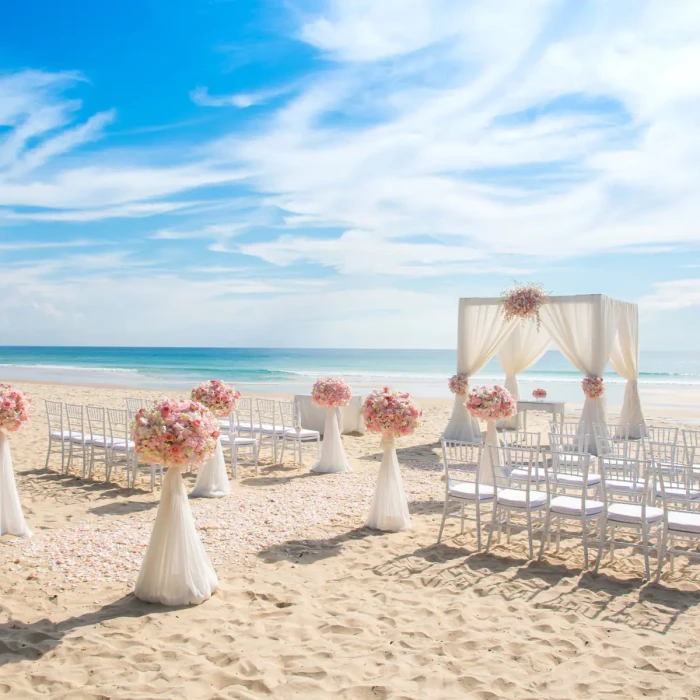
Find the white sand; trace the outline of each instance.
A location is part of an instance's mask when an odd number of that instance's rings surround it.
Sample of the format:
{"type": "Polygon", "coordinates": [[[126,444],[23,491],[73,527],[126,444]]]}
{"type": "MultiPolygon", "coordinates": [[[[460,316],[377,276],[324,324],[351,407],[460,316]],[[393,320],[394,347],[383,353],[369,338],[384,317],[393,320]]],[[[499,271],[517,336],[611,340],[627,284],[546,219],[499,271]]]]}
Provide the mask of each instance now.
{"type": "MultiPolygon", "coordinates": [[[[458,538],[458,520],[449,521],[443,545],[435,546],[444,485],[441,479],[436,443],[449,415],[449,401],[424,400],[424,426],[413,436],[400,440],[399,455],[411,506],[413,530],[385,536],[362,529],[380,457],[376,435],[342,437],[354,471],[348,475],[310,475],[311,454],[302,469],[263,462],[260,477],[244,466],[230,498],[191,502],[197,522],[219,574],[221,589],[209,602],[193,608],[171,609],[139,603],[130,593],[157,504],[144,474],[134,490],[128,490],[120,473],[116,485],[59,475],[57,459],[44,471],[46,433],[43,398],[121,407],[128,390],[16,383],[35,397],[35,419],[11,438],[24,512],[36,536],[26,542],[3,536],[0,549],[0,696],[11,698],[282,698],[420,699],[457,698],[700,697],[697,631],[700,625],[700,566],[679,558],[674,576],[665,575],[661,587],[641,584],[642,557],[624,550],[596,576],[581,573],[582,550],[576,541],[565,542],[558,557],[553,548],[542,564],[527,562],[524,536],[518,535],[488,556],[476,554],[472,530],[458,538]]],[[[660,396],[658,415],[697,424],[700,402],[673,410],[673,398],[660,396]]],[[[543,417],[528,423],[544,428],[543,417]]]]}

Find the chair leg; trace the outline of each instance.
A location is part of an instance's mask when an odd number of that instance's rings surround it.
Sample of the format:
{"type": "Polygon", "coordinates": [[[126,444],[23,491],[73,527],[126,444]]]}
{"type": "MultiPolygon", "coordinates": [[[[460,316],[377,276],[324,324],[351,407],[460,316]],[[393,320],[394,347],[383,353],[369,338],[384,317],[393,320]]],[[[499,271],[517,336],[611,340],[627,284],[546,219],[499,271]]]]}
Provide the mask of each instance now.
{"type": "Polygon", "coordinates": [[[530,559],[534,559],[533,541],[532,518],[531,512],[528,508],[527,513],[527,523],[528,537],[529,553],[530,559]]]}
{"type": "Polygon", "coordinates": [[[497,518],[498,506],[494,501],[492,516],[486,548],[484,553],[488,553],[491,545],[492,537],[494,531],[497,518]]]}
{"type": "Polygon", "coordinates": [[[667,533],[667,527],[664,525],[660,534],[657,549],[657,570],[655,580],[655,584],[659,583],[665,556],[667,533]]]}
{"type": "Polygon", "coordinates": [[[255,455],[255,475],[258,476],[259,474],[259,456],[260,446],[258,443],[254,449],[255,455]]]}
{"type": "Polygon", "coordinates": [[[542,532],[541,533],[541,540],[539,553],[538,557],[538,561],[541,561],[546,543],[548,538],[548,534],[550,529],[551,517],[551,513],[548,508],[546,513],[542,532]]]}
{"type": "Polygon", "coordinates": [[[50,436],[49,435],[49,440],[46,458],[45,465],[45,470],[47,470],[48,469],[49,461],[51,453],[52,443],[53,442],[50,436]]]}
{"type": "Polygon", "coordinates": [[[648,582],[651,578],[649,555],[648,536],[648,524],[643,522],[641,525],[642,535],[642,540],[645,563],[645,568],[648,582]]]}
{"type": "Polygon", "coordinates": [[[462,503],[461,508],[461,515],[460,513],[461,525],[460,534],[463,535],[464,533],[464,527],[465,509],[465,505],[466,504],[462,503]]]}
{"type": "Polygon", "coordinates": [[[597,574],[598,572],[602,557],[603,550],[605,545],[605,539],[607,532],[607,523],[605,517],[603,517],[600,525],[599,534],[599,544],[594,573],[597,574]]]}
{"type": "Polygon", "coordinates": [[[302,449],[303,447],[301,439],[298,442],[298,450],[299,466],[300,470],[303,466],[303,462],[302,449]]]}
{"type": "Polygon", "coordinates": [[[585,570],[588,570],[589,557],[588,556],[588,527],[587,529],[588,523],[586,518],[584,514],[582,517],[582,536],[584,556],[584,566],[585,570]]]}
{"type": "Polygon", "coordinates": [[[475,504],[476,516],[477,545],[477,551],[481,552],[481,535],[480,512],[480,502],[477,500],[475,504]]]}
{"type": "Polygon", "coordinates": [[[65,472],[65,443],[62,438],[61,441],[61,473],[64,474],[65,472]]]}
{"type": "Polygon", "coordinates": [[[438,536],[437,543],[440,543],[443,532],[448,510],[449,500],[446,498],[444,505],[443,514],[441,523],[438,536]]]}
{"type": "MultiPolygon", "coordinates": [[[[283,436],[281,449],[280,458],[280,464],[284,464],[284,455],[286,447],[287,439],[286,435],[284,436],[283,436]]],[[[276,459],[275,457],[275,461],[276,463],[276,459]]]]}

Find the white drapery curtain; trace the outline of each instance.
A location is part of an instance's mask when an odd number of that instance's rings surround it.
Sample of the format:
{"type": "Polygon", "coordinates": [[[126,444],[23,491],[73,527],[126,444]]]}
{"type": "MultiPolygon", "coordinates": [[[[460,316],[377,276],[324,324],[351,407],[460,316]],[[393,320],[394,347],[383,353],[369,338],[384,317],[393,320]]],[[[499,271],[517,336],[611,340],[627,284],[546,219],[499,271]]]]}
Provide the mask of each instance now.
{"type": "Polygon", "coordinates": [[[378,475],[369,515],[365,525],[370,528],[387,532],[397,532],[410,529],[411,522],[407,499],[404,488],[395,447],[395,438],[391,436],[384,436],[379,444],[383,450],[383,456],[378,475]]]}
{"type": "Polygon", "coordinates": [[[193,490],[189,496],[195,498],[201,497],[214,498],[223,497],[229,494],[231,490],[226,464],[220,439],[217,440],[215,451],[213,455],[199,466],[197,478],[193,490]]]}
{"type": "MultiPolygon", "coordinates": [[[[497,353],[508,336],[512,332],[515,321],[504,322],[499,300],[460,299],[458,329],[457,372],[471,377],[477,372],[497,353]]],[[[452,415],[443,435],[446,440],[481,441],[481,433],[478,422],[468,412],[464,406],[464,397],[456,396],[452,415]]]]}
{"type": "Polygon", "coordinates": [[[620,308],[618,331],[610,359],[610,364],[617,373],[627,380],[622,408],[619,421],[622,424],[629,424],[631,437],[640,438],[642,430],[639,428],[645,424],[638,388],[639,361],[638,322],[638,308],[635,304],[621,303],[620,308]]]}
{"type": "Polygon", "coordinates": [[[4,431],[0,429],[0,535],[9,534],[21,537],[31,537],[31,532],[25,521],[15,481],[9,438],[4,431]]]}
{"type": "MultiPolygon", "coordinates": [[[[506,376],[505,387],[517,401],[520,397],[517,375],[526,370],[538,361],[546,351],[551,342],[551,338],[544,329],[538,327],[535,321],[528,321],[516,325],[501,347],[498,353],[498,360],[506,376]]],[[[517,429],[519,424],[519,417],[516,413],[513,417],[498,422],[497,427],[517,429]]]]}
{"type": "MultiPolygon", "coordinates": [[[[543,305],[541,313],[542,324],[565,357],[584,375],[602,377],[610,359],[618,330],[621,307],[621,303],[602,295],[583,295],[543,305]]],[[[607,423],[605,403],[605,394],[597,399],[586,396],[579,424],[579,434],[586,434],[590,436],[590,452],[597,454],[594,437],[593,423],[607,423]]]]}

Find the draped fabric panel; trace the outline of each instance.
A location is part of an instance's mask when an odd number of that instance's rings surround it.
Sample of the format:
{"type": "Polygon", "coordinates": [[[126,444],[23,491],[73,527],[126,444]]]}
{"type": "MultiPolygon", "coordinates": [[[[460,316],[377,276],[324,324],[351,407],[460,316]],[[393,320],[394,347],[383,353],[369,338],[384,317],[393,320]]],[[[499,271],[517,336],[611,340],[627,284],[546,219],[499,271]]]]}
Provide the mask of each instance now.
{"type": "MultiPolygon", "coordinates": [[[[498,353],[498,360],[506,376],[505,387],[517,401],[520,397],[517,375],[526,370],[538,361],[546,351],[551,342],[551,338],[544,329],[539,328],[533,320],[525,323],[518,323],[506,339],[498,353]]],[[[517,414],[511,418],[498,422],[497,427],[517,429],[519,424],[519,418],[517,414]]]]}
{"type": "MultiPolygon", "coordinates": [[[[473,299],[461,299],[459,307],[457,365],[457,372],[471,377],[483,367],[498,351],[514,327],[515,321],[504,322],[500,301],[496,299],[477,300],[473,299]]],[[[464,397],[456,396],[452,415],[443,435],[446,440],[481,441],[481,433],[478,422],[468,412],[464,406],[464,397]]]]}
{"type": "MultiPolygon", "coordinates": [[[[565,357],[579,370],[585,375],[602,377],[611,356],[617,333],[622,303],[601,295],[582,295],[547,304],[541,310],[542,324],[565,357]]],[[[597,454],[594,438],[593,423],[606,424],[607,420],[605,402],[605,394],[598,398],[586,397],[579,424],[579,434],[588,434],[590,438],[590,452],[597,454]]]]}
{"type": "Polygon", "coordinates": [[[621,303],[618,332],[612,351],[610,362],[613,369],[621,376],[628,380],[626,386],[619,422],[630,426],[630,437],[641,438],[641,426],[645,424],[638,388],[639,361],[638,320],[638,308],[635,304],[621,303]]]}

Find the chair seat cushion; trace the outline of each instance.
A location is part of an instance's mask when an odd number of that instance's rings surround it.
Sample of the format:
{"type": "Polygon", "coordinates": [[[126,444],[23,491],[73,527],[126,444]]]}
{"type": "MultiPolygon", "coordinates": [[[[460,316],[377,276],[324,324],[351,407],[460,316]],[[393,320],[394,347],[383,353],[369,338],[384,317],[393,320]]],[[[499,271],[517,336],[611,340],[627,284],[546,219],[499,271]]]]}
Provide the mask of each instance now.
{"type": "MultiPolygon", "coordinates": [[[[460,499],[474,501],[476,500],[476,484],[473,482],[464,482],[450,485],[448,493],[450,497],[460,499]]],[[[479,501],[485,501],[494,499],[494,490],[492,486],[483,484],[479,484],[479,501]]]]}
{"type": "MultiPolygon", "coordinates": [[[[683,488],[666,486],[665,491],[666,497],[673,500],[695,500],[700,499],[700,491],[693,489],[687,489],[683,488]]],[[[660,485],[657,489],[657,494],[660,498],[663,494],[660,485]]]]}
{"type": "Polygon", "coordinates": [[[128,444],[126,441],[119,439],[115,439],[115,440],[111,448],[116,451],[122,451],[133,450],[135,449],[135,445],[133,441],[128,441],[128,444]]]}
{"type": "Polygon", "coordinates": [[[271,424],[261,424],[258,428],[259,432],[266,434],[284,434],[285,430],[282,426],[274,426],[271,424]]]}
{"type": "Polygon", "coordinates": [[[60,440],[70,440],[75,439],[82,438],[82,434],[76,431],[70,432],[72,431],[65,430],[61,431],[60,430],[56,431],[51,431],[50,435],[52,438],[60,440]]]}
{"type": "MultiPolygon", "coordinates": [[[[642,521],[642,506],[636,504],[614,503],[608,507],[608,520],[615,522],[638,523],[642,521]]],[[[646,511],[646,522],[653,522],[663,518],[663,510],[655,507],[647,506],[646,511]]]]}
{"type": "Polygon", "coordinates": [[[230,420],[228,419],[220,419],[219,418],[218,423],[220,427],[226,430],[230,429],[230,420]]]}
{"type": "MultiPolygon", "coordinates": [[[[510,473],[510,478],[519,481],[523,481],[527,480],[528,472],[527,468],[515,468],[510,473]]],[[[533,468],[530,473],[530,477],[531,481],[544,481],[545,477],[545,473],[544,468],[533,468]]]]}
{"type": "Polygon", "coordinates": [[[693,513],[678,511],[668,511],[668,527],[669,531],[695,533],[700,534],[700,513],[693,513]]]}
{"type": "MultiPolygon", "coordinates": [[[[554,479],[558,484],[576,486],[584,486],[584,479],[582,475],[558,473],[553,475],[554,479]]],[[[601,483],[601,476],[597,474],[589,474],[587,476],[587,485],[590,487],[601,483]]]]}
{"type": "MultiPolygon", "coordinates": [[[[550,510],[555,513],[577,516],[582,515],[581,499],[573,496],[557,496],[551,500],[550,506],[550,510]]],[[[604,503],[593,500],[586,500],[584,508],[586,515],[596,515],[601,513],[604,509],[604,503]]]]}
{"type": "Polygon", "coordinates": [[[636,482],[624,480],[606,479],[606,489],[612,491],[619,492],[638,493],[644,491],[644,481],[638,481],[636,482]]]}
{"type": "Polygon", "coordinates": [[[301,439],[320,439],[320,432],[315,430],[307,429],[302,429],[298,432],[294,429],[288,429],[284,432],[286,436],[292,438],[296,438],[298,434],[301,439]]]}
{"type": "MultiPolygon", "coordinates": [[[[524,490],[512,489],[498,490],[497,499],[498,503],[502,505],[519,508],[526,508],[528,503],[527,498],[527,492],[524,490]]],[[[547,493],[531,490],[529,494],[529,504],[531,508],[540,508],[547,504],[547,493]]]]}
{"type": "Polygon", "coordinates": [[[233,441],[235,446],[254,446],[257,444],[257,440],[255,438],[247,437],[236,436],[233,441]]]}

